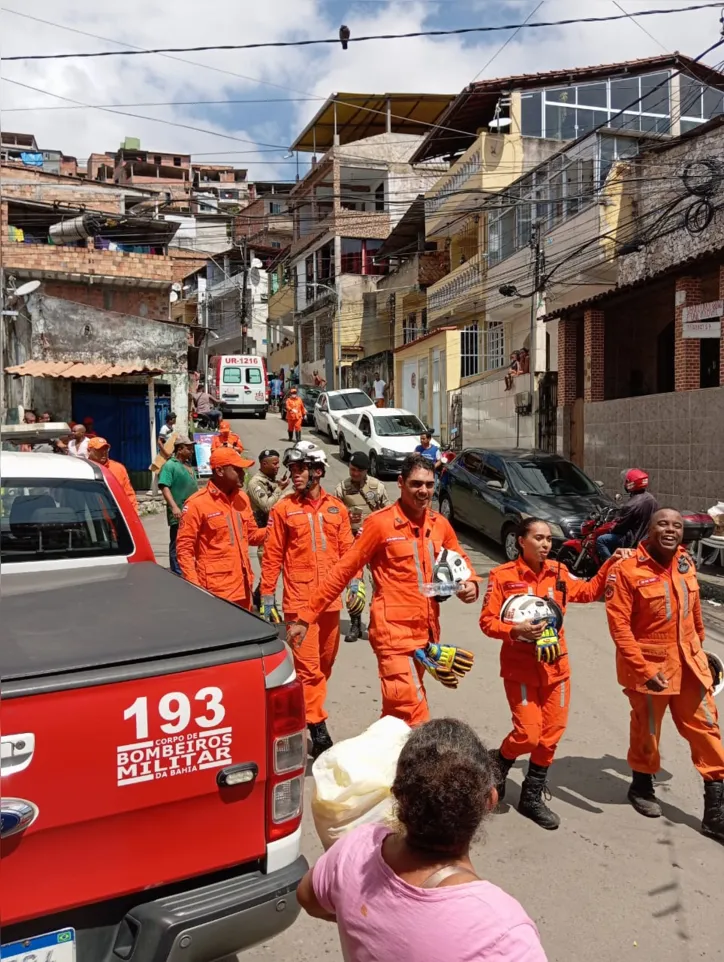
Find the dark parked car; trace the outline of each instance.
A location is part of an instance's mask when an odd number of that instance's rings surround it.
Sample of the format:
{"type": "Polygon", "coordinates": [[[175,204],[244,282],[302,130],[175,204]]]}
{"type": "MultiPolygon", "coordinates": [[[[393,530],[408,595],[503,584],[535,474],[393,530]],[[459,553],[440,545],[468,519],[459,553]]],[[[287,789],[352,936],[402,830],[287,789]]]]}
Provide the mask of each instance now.
{"type": "MultiPolygon", "coordinates": [[[[298,394],[304,402],[306,413],[303,424],[310,427],[314,427],[314,409],[317,399],[321,393],[319,389],[315,387],[304,385],[296,387],[298,394]]],[[[286,402],[289,396],[289,389],[284,393],[280,407],[280,415],[282,419],[286,419],[286,402]]]]}
{"type": "Polygon", "coordinates": [[[449,519],[463,522],[502,544],[509,561],[517,557],[515,525],[525,517],[534,516],[546,520],[551,526],[555,552],[566,539],[580,535],[581,523],[588,517],[592,506],[613,505],[613,501],[573,463],[559,456],[535,451],[505,450],[487,450],[470,448],[465,450],[443,469],[440,487],[440,512],[449,519]]]}

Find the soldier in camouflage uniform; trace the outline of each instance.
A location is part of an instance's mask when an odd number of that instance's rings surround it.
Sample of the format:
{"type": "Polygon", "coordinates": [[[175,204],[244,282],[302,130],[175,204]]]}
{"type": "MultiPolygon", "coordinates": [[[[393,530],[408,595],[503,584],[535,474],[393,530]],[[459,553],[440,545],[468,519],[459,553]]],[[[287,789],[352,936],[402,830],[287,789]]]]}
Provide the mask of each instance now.
{"type": "MultiPolygon", "coordinates": [[[[376,511],[386,507],[390,504],[384,484],[380,481],[368,476],[370,463],[367,455],[362,452],[357,452],[352,455],[350,462],[349,477],[339,484],[334,493],[348,508],[352,531],[356,538],[361,531],[365,517],[376,511]]],[[[345,638],[345,642],[356,642],[363,633],[361,614],[350,615],[351,623],[350,633],[345,638]]]]}
{"type": "MultiPolygon", "coordinates": [[[[266,527],[271,509],[284,495],[290,484],[288,476],[280,481],[276,480],[280,465],[280,456],[278,450],[266,449],[258,456],[259,470],[249,481],[247,487],[247,492],[255,518],[258,527],[266,527]]],[[[253,592],[253,604],[258,611],[261,602],[260,593],[260,583],[253,592]]],[[[258,547],[258,558],[261,565],[264,545],[258,547]]]]}

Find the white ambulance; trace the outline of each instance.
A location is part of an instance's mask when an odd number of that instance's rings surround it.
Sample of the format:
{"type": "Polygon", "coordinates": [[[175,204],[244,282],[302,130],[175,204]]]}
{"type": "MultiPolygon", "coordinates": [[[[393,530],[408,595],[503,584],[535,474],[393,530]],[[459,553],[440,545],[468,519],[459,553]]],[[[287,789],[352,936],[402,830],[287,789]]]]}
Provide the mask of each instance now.
{"type": "Polygon", "coordinates": [[[264,419],[267,413],[269,401],[269,383],[264,359],[254,355],[240,355],[234,356],[220,355],[210,359],[211,383],[212,392],[219,398],[221,410],[224,417],[231,417],[246,414],[254,414],[264,419]]]}

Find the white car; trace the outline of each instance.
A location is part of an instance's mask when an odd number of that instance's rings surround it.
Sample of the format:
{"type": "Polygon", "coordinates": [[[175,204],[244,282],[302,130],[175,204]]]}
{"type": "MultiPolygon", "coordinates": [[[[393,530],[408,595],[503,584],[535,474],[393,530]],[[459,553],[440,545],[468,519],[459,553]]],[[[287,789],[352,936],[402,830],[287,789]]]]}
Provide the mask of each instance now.
{"type": "MultiPolygon", "coordinates": [[[[353,453],[361,450],[370,458],[370,473],[376,478],[385,473],[398,473],[406,456],[412,453],[421,442],[421,433],[427,429],[418,416],[404,409],[378,408],[374,407],[370,410],[346,414],[339,422],[339,453],[343,461],[348,461],[353,453]]],[[[433,439],[433,443],[439,445],[439,441],[433,439]]]]}
{"type": "Polygon", "coordinates": [[[338,440],[338,424],[341,417],[353,410],[364,408],[374,408],[374,403],[368,395],[359,389],[341,389],[343,390],[328,391],[319,395],[315,404],[314,413],[314,420],[317,431],[328,436],[333,441],[338,440]]]}

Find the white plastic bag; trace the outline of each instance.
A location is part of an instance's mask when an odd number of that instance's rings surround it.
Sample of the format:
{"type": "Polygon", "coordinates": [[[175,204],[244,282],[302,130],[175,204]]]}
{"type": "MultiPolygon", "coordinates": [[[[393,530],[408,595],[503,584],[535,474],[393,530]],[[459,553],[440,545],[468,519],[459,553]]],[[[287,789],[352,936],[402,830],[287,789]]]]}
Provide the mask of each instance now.
{"type": "Polygon", "coordinates": [[[390,793],[400,752],[410,733],[410,727],[399,719],[385,715],[359,736],[337,743],[317,759],[313,766],[314,788],[312,803],[312,811],[318,835],[326,851],[340,837],[359,825],[392,821],[393,801],[390,793]]]}

